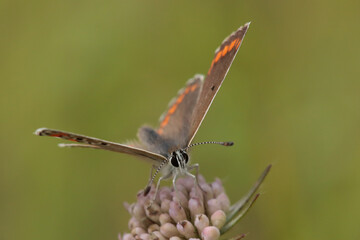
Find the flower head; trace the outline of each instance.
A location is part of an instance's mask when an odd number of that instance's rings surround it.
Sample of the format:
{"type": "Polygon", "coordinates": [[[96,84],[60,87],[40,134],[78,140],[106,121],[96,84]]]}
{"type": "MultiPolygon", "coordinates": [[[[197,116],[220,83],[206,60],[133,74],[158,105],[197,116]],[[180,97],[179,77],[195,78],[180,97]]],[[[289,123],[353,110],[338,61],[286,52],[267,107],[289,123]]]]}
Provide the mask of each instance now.
{"type": "MultiPolygon", "coordinates": [[[[181,178],[176,181],[176,191],[172,188],[162,186],[153,202],[155,191],[154,185],[146,197],[141,191],[137,196],[137,202],[132,204],[124,204],[131,216],[129,223],[130,232],[119,236],[119,240],[132,240],[139,239],[143,240],[188,239],[216,240],[238,222],[246,213],[259,196],[256,192],[271,168],[271,164],[265,170],[249,192],[245,197],[234,204],[230,206],[230,201],[223,188],[222,182],[218,179],[211,183],[207,183],[201,175],[198,176],[198,181],[201,189],[195,185],[193,178],[189,177],[181,178]]],[[[242,234],[233,239],[241,239],[246,235],[242,234]]]]}

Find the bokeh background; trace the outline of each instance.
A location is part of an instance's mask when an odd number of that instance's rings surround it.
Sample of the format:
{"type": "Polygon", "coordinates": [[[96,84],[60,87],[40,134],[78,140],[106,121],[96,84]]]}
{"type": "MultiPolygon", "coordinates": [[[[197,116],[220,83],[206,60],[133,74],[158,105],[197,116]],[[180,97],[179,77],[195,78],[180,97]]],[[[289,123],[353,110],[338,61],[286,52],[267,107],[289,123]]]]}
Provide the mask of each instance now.
{"type": "Polygon", "coordinates": [[[232,140],[237,144],[231,148],[207,145],[194,149],[192,159],[200,164],[202,173],[209,180],[221,178],[233,203],[245,194],[266,166],[272,162],[273,168],[261,190],[262,195],[245,219],[229,235],[249,232],[248,239],[360,239],[360,199],[360,121],[359,96],[360,28],[359,1],[160,1],[39,1],[2,1],[0,3],[0,108],[0,240],[21,239],[117,239],[117,233],[126,231],[129,216],[121,203],[134,201],[137,192],[146,185],[150,165],[131,157],[111,152],[82,149],[61,149],[56,146],[61,140],[37,137],[32,134],[39,127],[56,128],[120,142],[134,138],[138,127],[145,123],[156,126],[158,117],[166,108],[168,102],[191,76],[197,73],[207,73],[214,51],[225,37],[248,21],[252,21],[249,31],[226,79],[194,141],[215,140],[232,140]]]}

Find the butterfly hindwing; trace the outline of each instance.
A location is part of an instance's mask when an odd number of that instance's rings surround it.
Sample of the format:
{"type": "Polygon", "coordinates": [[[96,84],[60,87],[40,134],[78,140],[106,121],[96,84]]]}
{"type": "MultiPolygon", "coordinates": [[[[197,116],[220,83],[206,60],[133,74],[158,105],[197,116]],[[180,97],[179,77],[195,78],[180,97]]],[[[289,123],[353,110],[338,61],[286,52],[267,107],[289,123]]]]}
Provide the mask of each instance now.
{"type": "Polygon", "coordinates": [[[160,154],[166,157],[168,157],[169,153],[169,150],[173,144],[172,145],[170,141],[166,141],[162,136],[160,136],[156,130],[148,126],[143,126],[139,128],[137,135],[141,145],[144,146],[145,149],[155,153],[160,154]]]}
{"type": "Polygon", "coordinates": [[[198,102],[199,96],[203,83],[203,75],[195,75],[194,78],[190,79],[187,83],[185,87],[179,91],[177,97],[170,102],[168,110],[160,117],[160,126],[156,131],[160,137],[164,139],[170,143],[170,147],[169,151],[173,150],[172,148],[177,149],[186,147],[187,143],[186,140],[189,134],[191,124],[191,120],[193,115],[194,110],[198,102]]]}

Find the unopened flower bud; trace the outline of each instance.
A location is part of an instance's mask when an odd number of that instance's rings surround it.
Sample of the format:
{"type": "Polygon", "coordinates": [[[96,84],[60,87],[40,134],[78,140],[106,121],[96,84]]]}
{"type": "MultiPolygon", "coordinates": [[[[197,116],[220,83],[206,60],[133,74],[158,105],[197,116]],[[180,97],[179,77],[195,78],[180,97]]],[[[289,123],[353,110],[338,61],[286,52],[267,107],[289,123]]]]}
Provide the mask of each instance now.
{"type": "Polygon", "coordinates": [[[151,224],[148,228],[148,233],[151,233],[155,231],[159,231],[160,230],[160,226],[157,224],[151,224]]]}
{"type": "Polygon", "coordinates": [[[174,192],[173,195],[173,201],[179,202],[181,206],[183,206],[185,209],[187,206],[188,200],[187,196],[183,195],[185,194],[180,191],[177,192],[174,192]]]}
{"type": "Polygon", "coordinates": [[[211,221],[212,225],[218,228],[218,229],[222,229],[220,228],[225,224],[226,220],[226,216],[225,212],[221,211],[223,210],[219,210],[217,211],[211,215],[211,221]]]}
{"type": "Polygon", "coordinates": [[[182,206],[176,201],[172,201],[170,204],[170,206],[169,213],[171,217],[176,223],[183,220],[186,220],[187,218],[186,214],[182,206]]]}
{"type": "Polygon", "coordinates": [[[153,231],[155,232],[151,233],[151,238],[154,239],[163,240],[167,240],[167,238],[163,236],[161,232],[159,231],[153,231]]]}
{"type": "Polygon", "coordinates": [[[175,236],[174,237],[170,237],[169,240],[183,240],[179,237],[175,236]]]}
{"type": "Polygon", "coordinates": [[[192,219],[194,219],[196,215],[200,214],[204,214],[205,212],[203,202],[201,201],[197,198],[191,198],[189,201],[188,206],[192,219]]]}
{"type": "Polygon", "coordinates": [[[212,199],[208,201],[208,207],[207,212],[208,210],[208,215],[210,216],[215,212],[218,210],[219,210],[223,209],[221,207],[221,205],[217,199],[212,199]]]}
{"type": "Polygon", "coordinates": [[[177,182],[176,184],[176,188],[178,192],[180,192],[186,197],[188,197],[188,193],[187,188],[183,185],[182,185],[177,182]]]}
{"type": "Polygon", "coordinates": [[[160,206],[156,203],[154,202],[145,208],[145,210],[146,216],[154,222],[159,222],[159,217],[161,213],[161,211],[160,206]]]}
{"type": "Polygon", "coordinates": [[[220,194],[224,192],[224,190],[221,180],[218,178],[216,178],[214,182],[211,185],[211,187],[213,191],[215,197],[219,196],[220,194]]]}
{"type": "Polygon", "coordinates": [[[220,203],[221,207],[221,209],[225,212],[227,212],[229,210],[230,206],[230,201],[227,195],[224,192],[222,193],[216,198],[219,203],[220,203]]]}
{"type": "Polygon", "coordinates": [[[205,240],[215,240],[219,239],[220,235],[220,233],[219,229],[213,226],[208,226],[210,227],[205,227],[202,232],[201,235],[202,239],[205,240]]]}
{"type": "Polygon", "coordinates": [[[122,240],[135,240],[135,238],[130,234],[124,234],[122,240]]]}
{"type": "Polygon", "coordinates": [[[138,227],[143,227],[143,226],[142,222],[138,220],[134,217],[133,217],[129,220],[128,225],[129,229],[132,229],[138,227]]]}
{"type": "Polygon", "coordinates": [[[159,218],[160,224],[162,225],[166,223],[170,223],[172,220],[169,214],[165,213],[162,213],[159,218]]]}
{"type": "Polygon", "coordinates": [[[194,183],[194,180],[191,178],[179,178],[177,181],[177,185],[181,185],[185,187],[186,188],[189,193],[193,187],[194,183]]]}
{"type": "Polygon", "coordinates": [[[160,189],[159,192],[159,197],[161,202],[163,202],[165,199],[170,200],[172,199],[171,191],[169,187],[164,187],[160,189]]]}
{"type": "Polygon", "coordinates": [[[145,231],[143,228],[137,227],[135,228],[133,228],[131,232],[131,234],[134,236],[139,235],[146,232],[145,231]]]}
{"type": "Polygon", "coordinates": [[[198,182],[201,186],[201,184],[206,184],[207,183],[205,179],[202,175],[198,175],[197,178],[198,176],[198,182]]]}
{"type": "Polygon", "coordinates": [[[145,215],[145,211],[144,206],[137,203],[137,205],[136,203],[132,209],[132,214],[136,219],[140,219],[144,218],[146,214],[145,215]]]}
{"type": "Polygon", "coordinates": [[[177,226],[176,226],[180,234],[181,234],[186,238],[192,238],[197,236],[195,228],[192,224],[192,223],[186,220],[185,220],[178,223],[177,222],[177,226]]]}
{"type": "Polygon", "coordinates": [[[199,233],[201,233],[205,227],[209,226],[209,218],[204,214],[198,214],[200,215],[196,215],[195,219],[194,224],[199,233]]]}
{"type": "Polygon", "coordinates": [[[213,194],[211,187],[206,183],[202,183],[204,184],[200,184],[200,185],[205,197],[205,201],[206,199],[207,201],[213,198],[214,197],[213,194]]]}
{"type": "Polygon", "coordinates": [[[141,240],[151,240],[151,238],[150,234],[146,233],[142,233],[144,234],[140,234],[139,237],[141,240]]]}
{"type": "Polygon", "coordinates": [[[204,198],[203,191],[200,187],[196,185],[195,187],[191,189],[189,196],[189,198],[197,198],[201,201],[203,201],[204,198]]]}
{"type": "Polygon", "coordinates": [[[161,203],[161,211],[164,212],[168,212],[170,208],[170,206],[171,200],[167,199],[164,199],[161,203]]]}
{"type": "Polygon", "coordinates": [[[181,236],[178,231],[174,224],[170,223],[166,223],[160,227],[160,231],[162,235],[168,238],[175,236],[181,236]]]}

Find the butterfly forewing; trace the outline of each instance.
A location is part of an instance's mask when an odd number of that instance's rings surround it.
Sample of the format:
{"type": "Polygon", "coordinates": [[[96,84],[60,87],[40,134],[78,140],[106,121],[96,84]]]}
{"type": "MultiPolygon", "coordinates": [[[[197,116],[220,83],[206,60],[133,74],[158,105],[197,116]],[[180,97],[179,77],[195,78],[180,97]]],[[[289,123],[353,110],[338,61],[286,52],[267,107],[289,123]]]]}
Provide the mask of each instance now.
{"type": "Polygon", "coordinates": [[[203,120],[212,102],[224,79],[234,59],[249,26],[249,22],[236,31],[223,41],[220,47],[215,51],[215,55],[212,62],[204,82],[202,88],[199,98],[200,99],[197,103],[192,119],[189,134],[187,140],[187,144],[190,144],[203,120]]]}
{"type": "Polygon", "coordinates": [[[101,149],[133,155],[144,158],[148,160],[152,160],[156,164],[160,163],[166,159],[164,156],[148,151],[135,147],[128,145],[116,143],[96,138],[86,136],[78,134],[56,130],[44,128],[39,128],[41,129],[36,130],[35,134],[41,136],[47,136],[61,138],[67,140],[84,144],[85,145],[75,144],[70,144],[69,147],[87,147],[101,149]]]}

